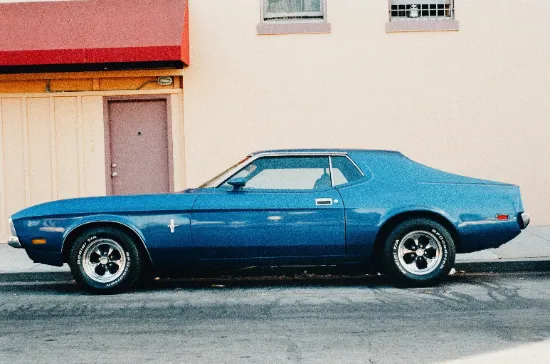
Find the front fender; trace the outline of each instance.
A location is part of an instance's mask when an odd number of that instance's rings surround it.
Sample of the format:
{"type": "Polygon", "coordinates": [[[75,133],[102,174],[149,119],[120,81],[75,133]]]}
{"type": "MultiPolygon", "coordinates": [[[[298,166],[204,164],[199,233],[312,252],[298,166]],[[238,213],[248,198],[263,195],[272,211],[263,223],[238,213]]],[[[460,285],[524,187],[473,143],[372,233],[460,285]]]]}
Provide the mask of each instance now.
{"type": "Polygon", "coordinates": [[[145,244],[145,239],[141,231],[135,223],[129,219],[122,216],[116,215],[93,215],[91,216],[87,216],[75,221],[66,229],[63,237],[62,242],[61,252],[64,252],[66,242],[74,237],[71,235],[77,230],[87,225],[100,224],[112,224],[124,226],[126,228],[131,230],[141,241],[142,245],[150,259],[151,259],[150,253],[147,248],[145,244]]]}
{"type": "Polygon", "coordinates": [[[62,241],[63,241],[62,247],[64,247],[65,242],[70,235],[77,229],[87,225],[99,223],[110,223],[122,225],[128,228],[134,232],[143,242],[145,237],[141,234],[140,230],[133,221],[127,218],[117,215],[113,215],[104,214],[100,215],[95,215],[87,216],[72,222],[66,229],[64,233],[62,241]]]}

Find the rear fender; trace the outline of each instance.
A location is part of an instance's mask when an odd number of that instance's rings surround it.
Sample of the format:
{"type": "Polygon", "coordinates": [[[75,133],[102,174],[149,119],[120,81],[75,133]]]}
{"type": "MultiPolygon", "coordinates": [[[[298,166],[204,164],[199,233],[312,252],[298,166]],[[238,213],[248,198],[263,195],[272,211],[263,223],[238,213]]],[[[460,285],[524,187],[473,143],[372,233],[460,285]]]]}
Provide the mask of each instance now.
{"type": "Polygon", "coordinates": [[[415,206],[401,207],[390,210],[384,215],[380,219],[378,227],[378,233],[374,242],[373,253],[379,252],[383,245],[385,239],[390,232],[401,222],[409,219],[418,218],[425,218],[433,220],[444,226],[449,232],[453,238],[456,248],[459,249],[461,241],[454,218],[443,210],[426,206],[414,205],[415,206]]]}
{"type": "Polygon", "coordinates": [[[456,230],[458,218],[452,216],[443,210],[438,208],[422,205],[412,205],[410,206],[404,206],[388,210],[380,219],[378,227],[379,229],[383,227],[388,221],[393,219],[400,215],[410,214],[412,215],[416,214],[420,215],[425,214],[433,214],[437,215],[446,220],[449,224],[453,225],[456,230]]]}

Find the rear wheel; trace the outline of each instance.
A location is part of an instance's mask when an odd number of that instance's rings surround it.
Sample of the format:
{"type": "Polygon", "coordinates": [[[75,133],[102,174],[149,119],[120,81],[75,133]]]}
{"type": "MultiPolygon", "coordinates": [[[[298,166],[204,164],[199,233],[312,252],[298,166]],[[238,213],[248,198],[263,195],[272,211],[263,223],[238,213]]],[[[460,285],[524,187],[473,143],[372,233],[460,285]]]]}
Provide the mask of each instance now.
{"type": "Polygon", "coordinates": [[[401,223],[389,234],[385,242],[383,256],[386,272],[391,276],[405,283],[412,284],[432,284],[448,274],[454,264],[455,256],[455,246],[451,234],[440,224],[430,219],[411,219],[401,223]]]}
{"type": "Polygon", "coordinates": [[[140,275],[142,268],[142,264],[139,251],[131,238],[123,232],[117,229],[109,227],[90,229],[78,237],[70,252],[69,263],[73,276],[77,282],[94,293],[115,293],[129,289],[135,284],[140,275]]]}

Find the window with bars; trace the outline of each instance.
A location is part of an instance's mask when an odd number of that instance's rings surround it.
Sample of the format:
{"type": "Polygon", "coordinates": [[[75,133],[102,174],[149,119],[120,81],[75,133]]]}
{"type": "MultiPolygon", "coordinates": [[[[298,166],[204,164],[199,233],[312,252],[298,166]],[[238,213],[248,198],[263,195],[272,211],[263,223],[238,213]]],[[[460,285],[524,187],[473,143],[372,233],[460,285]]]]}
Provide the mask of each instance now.
{"type": "Polygon", "coordinates": [[[390,10],[389,8],[390,21],[403,21],[426,20],[454,20],[454,0],[390,0],[390,10]]]}
{"type": "Polygon", "coordinates": [[[263,0],[263,21],[293,21],[316,20],[321,20],[325,19],[325,0],[263,0]]]}

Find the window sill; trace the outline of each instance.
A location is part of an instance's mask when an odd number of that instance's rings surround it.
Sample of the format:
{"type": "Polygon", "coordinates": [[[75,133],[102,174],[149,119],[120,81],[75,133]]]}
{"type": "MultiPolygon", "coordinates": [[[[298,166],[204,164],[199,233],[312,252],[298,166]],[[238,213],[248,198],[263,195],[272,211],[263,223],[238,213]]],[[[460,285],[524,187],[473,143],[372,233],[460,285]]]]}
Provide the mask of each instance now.
{"type": "Polygon", "coordinates": [[[257,31],[258,35],[268,35],[291,34],[306,34],[331,33],[331,27],[330,23],[324,22],[310,22],[288,23],[263,22],[257,25],[257,31]]]}
{"type": "Polygon", "coordinates": [[[459,31],[459,22],[456,20],[423,20],[401,21],[397,20],[397,21],[386,22],[386,33],[399,32],[420,32],[443,31],[459,31]]]}

